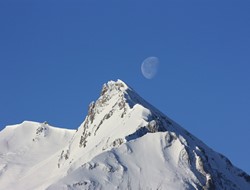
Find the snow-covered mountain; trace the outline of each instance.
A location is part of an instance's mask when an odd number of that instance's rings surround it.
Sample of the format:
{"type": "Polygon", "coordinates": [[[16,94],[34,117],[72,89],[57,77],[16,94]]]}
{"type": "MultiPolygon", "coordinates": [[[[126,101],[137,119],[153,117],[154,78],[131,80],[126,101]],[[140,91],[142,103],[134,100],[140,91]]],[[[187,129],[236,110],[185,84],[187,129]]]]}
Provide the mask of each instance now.
{"type": "Polygon", "coordinates": [[[46,162],[52,169],[54,164],[51,158],[56,157],[56,155],[60,153],[61,149],[67,146],[75,131],[52,127],[45,122],[41,123],[26,121],[18,125],[8,126],[0,132],[0,189],[29,189],[29,185],[36,187],[40,186],[44,183],[40,178],[39,180],[39,175],[48,175],[48,173],[53,171],[48,168],[40,169],[46,162]]]}
{"type": "Polygon", "coordinates": [[[46,123],[25,122],[19,125],[8,126],[0,132],[0,189],[47,189],[51,190],[58,189],[174,189],[211,189],[246,190],[250,189],[250,176],[236,167],[224,156],[214,151],[165,115],[141,98],[135,91],[120,80],[107,82],[103,87],[100,96],[96,102],[92,102],[89,106],[88,114],[84,121],[76,131],[51,127],[46,123]]]}

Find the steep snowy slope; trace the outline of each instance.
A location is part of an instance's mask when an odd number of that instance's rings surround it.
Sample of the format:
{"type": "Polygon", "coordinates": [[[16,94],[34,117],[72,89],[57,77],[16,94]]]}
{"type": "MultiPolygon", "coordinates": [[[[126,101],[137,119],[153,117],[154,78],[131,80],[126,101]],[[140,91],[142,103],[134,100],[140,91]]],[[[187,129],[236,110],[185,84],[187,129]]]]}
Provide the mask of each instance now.
{"type": "Polygon", "coordinates": [[[123,82],[118,80],[116,83],[112,81],[103,86],[100,98],[97,101],[90,104],[88,116],[85,121],[78,130],[68,148],[64,150],[59,163],[69,168],[68,175],[50,187],[49,189],[65,188],[82,189],[97,189],[101,188],[112,189],[141,189],[155,189],[159,188],[164,189],[194,189],[250,189],[250,178],[247,174],[233,166],[228,159],[212,150],[173,121],[146,102],[137,94],[123,82]]]}
{"type": "Polygon", "coordinates": [[[21,126],[8,127],[0,133],[1,158],[0,163],[0,187],[6,187],[10,189],[231,189],[250,189],[250,176],[231,164],[229,160],[220,154],[214,151],[144,100],[132,89],[119,79],[117,82],[111,81],[104,85],[97,101],[90,104],[87,116],[76,132],[55,129],[55,135],[50,136],[48,131],[54,131],[45,124],[28,123],[21,126]],[[34,126],[32,131],[26,129],[29,125],[34,126]],[[20,155],[20,160],[13,155],[20,155]],[[47,126],[49,130],[41,129],[47,126]],[[39,135],[33,135],[38,131],[39,135]]]}

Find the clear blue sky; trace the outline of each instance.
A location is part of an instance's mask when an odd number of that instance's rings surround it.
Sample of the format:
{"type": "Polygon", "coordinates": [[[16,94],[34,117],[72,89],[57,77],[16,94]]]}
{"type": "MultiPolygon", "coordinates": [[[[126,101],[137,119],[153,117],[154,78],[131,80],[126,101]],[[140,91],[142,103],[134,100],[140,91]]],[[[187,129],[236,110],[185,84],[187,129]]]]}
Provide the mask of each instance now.
{"type": "Polygon", "coordinates": [[[186,1],[123,1],[119,0],[109,1],[54,1],[50,3],[46,1],[21,1],[0,1],[0,129],[7,125],[19,123],[25,120],[42,121],[48,121],[51,125],[68,128],[77,128],[86,116],[88,104],[99,96],[102,84],[110,80],[121,79],[130,85],[147,100],[215,150],[224,154],[237,166],[250,173],[250,64],[250,1],[212,1],[208,0],[186,1]],[[148,80],[143,77],[140,71],[140,65],[147,56],[157,56],[160,61],[160,70],[154,79],[148,80]]]}

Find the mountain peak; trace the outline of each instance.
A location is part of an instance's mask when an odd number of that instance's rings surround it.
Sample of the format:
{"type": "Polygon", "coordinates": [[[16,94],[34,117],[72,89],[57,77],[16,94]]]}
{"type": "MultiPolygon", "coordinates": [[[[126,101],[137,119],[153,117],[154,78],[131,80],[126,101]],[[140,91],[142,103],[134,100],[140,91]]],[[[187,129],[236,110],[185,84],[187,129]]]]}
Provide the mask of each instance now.
{"type": "MultiPolygon", "coordinates": [[[[122,154],[140,155],[140,148],[135,151],[132,147],[137,145],[131,145],[149,138],[153,141],[158,139],[159,133],[163,135],[160,141],[161,155],[170,167],[176,168],[173,171],[173,176],[180,175],[182,181],[191,180],[188,182],[182,182],[188,184],[197,189],[213,189],[213,187],[223,187],[227,180],[231,180],[233,175],[241,175],[248,176],[248,175],[233,167],[228,160],[216,153],[199,140],[166,116],[153,106],[146,101],[124,82],[120,80],[116,81],[110,81],[103,85],[100,97],[89,105],[88,114],[85,120],[78,129],[67,149],[64,149],[58,162],[58,167],[64,167],[70,164],[73,160],[77,160],[69,171],[74,170],[83,163],[87,163],[92,160],[96,156],[106,152],[104,159],[114,152],[114,148],[122,148],[122,154]],[[223,170],[224,166],[231,172],[225,174],[220,180],[215,179],[223,170]],[[193,176],[186,180],[185,172],[189,173],[193,176]],[[183,171],[176,175],[175,171],[183,171]],[[223,165],[223,167],[219,167],[215,165],[223,165]],[[85,155],[83,158],[81,155],[85,155]]],[[[106,165],[99,160],[95,163],[89,163],[91,168],[99,165],[106,165]]],[[[148,152],[153,151],[158,147],[154,147],[148,152]]],[[[115,162],[119,163],[119,157],[115,162]]],[[[143,158],[138,158],[143,162],[143,158]]],[[[114,156],[116,159],[117,152],[114,156]]],[[[144,147],[142,142],[142,145],[138,145],[144,147]]]]}
{"type": "Polygon", "coordinates": [[[110,111],[110,109],[115,110],[118,106],[120,110],[122,109],[126,109],[126,100],[125,95],[126,97],[127,92],[126,92],[129,88],[124,82],[118,79],[117,81],[110,81],[104,84],[101,91],[100,97],[94,103],[94,101],[90,103],[88,112],[88,116],[91,121],[92,122],[95,116],[93,115],[101,113],[104,109],[110,111]]]}
{"type": "Polygon", "coordinates": [[[129,87],[122,81],[118,79],[117,81],[109,81],[103,85],[101,92],[101,96],[105,96],[106,95],[110,96],[114,94],[121,93],[125,92],[129,87]]]}
{"type": "Polygon", "coordinates": [[[23,125],[30,131],[31,138],[27,138],[27,132],[17,133],[20,138],[13,136],[12,130],[6,130],[1,133],[3,139],[0,148],[0,161],[5,164],[0,166],[0,175],[7,174],[0,178],[0,184],[6,184],[5,189],[108,189],[192,189],[250,189],[250,176],[233,165],[227,158],[213,150],[147,102],[130,87],[121,80],[116,81],[110,81],[103,85],[100,96],[97,100],[90,103],[87,116],[74,134],[56,130],[43,123],[31,128],[32,123],[26,121],[23,125]],[[20,175],[16,174],[18,182],[6,181],[10,177],[8,171],[16,173],[17,169],[7,166],[16,162],[16,158],[21,159],[15,167],[19,167],[20,175]],[[20,164],[24,159],[28,163],[32,163],[27,169],[20,164]],[[20,148],[19,138],[23,142],[22,136],[27,142],[20,148]],[[39,160],[32,161],[37,154],[39,154],[39,160]],[[35,141],[30,140],[36,132],[35,141]],[[39,176],[34,182],[34,175],[39,176]],[[11,148],[11,142],[16,149],[11,148]],[[12,162],[8,163],[11,157],[12,162]]]}
{"type": "MultiPolygon", "coordinates": [[[[102,117],[101,122],[97,125],[93,125],[94,129],[98,125],[97,130],[103,123],[103,122],[111,117],[115,114],[120,116],[120,118],[124,118],[125,116],[130,117],[133,112],[139,112],[140,117],[142,117],[144,121],[149,123],[146,125],[147,131],[153,132],[160,131],[165,131],[167,126],[171,124],[170,120],[142,98],[130,87],[122,81],[118,79],[117,81],[110,81],[103,85],[100,96],[97,100],[90,103],[87,117],[85,121],[85,127],[88,126],[94,122],[98,115],[102,117]]],[[[134,130],[138,130],[140,127],[134,125],[134,130]]]]}
{"type": "Polygon", "coordinates": [[[106,102],[107,100],[114,99],[114,101],[122,101],[119,103],[126,103],[128,107],[133,108],[134,105],[138,104],[143,105],[143,106],[148,108],[149,109],[156,109],[142,98],[140,97],[142,96],[138,95],[136,91],[135,91],[128,85],[124,82],[122,80],[118,79],[117,81],[112,81],[114,80],[109,81],[103,85],[100,96],[96,102],[98,105],[100,101],[102,102],[106,102]]]}

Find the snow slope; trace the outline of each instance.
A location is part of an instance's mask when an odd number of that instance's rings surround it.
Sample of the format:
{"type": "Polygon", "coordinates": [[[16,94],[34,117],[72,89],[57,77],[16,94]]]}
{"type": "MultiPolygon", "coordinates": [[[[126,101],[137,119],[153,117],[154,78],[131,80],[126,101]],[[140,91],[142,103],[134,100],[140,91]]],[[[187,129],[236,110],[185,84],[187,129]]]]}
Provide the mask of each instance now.
{"type": "MultiPolygon", "coordinates": [[[[25,121],[21,124],[17,125],[8,126],[0,132],[0,189],[22,189],[20,188],[15,188],[18,181],[22,181],[25,176],[30,174],[30,177],[28,181],[34,182],[34,176],[36,176],[36,168],[39,164],[48,159],[59,150],[66,146],[74,133],[75,130],[71,130],[52,127],[46,123],[38,123],[29,121],[25,121]]],[[[49,171],[44,170],[45,174],[49,171]]]]}
{"type": "Polygon", "coordinates": [[[25,122],[19,126],[6,127],[0,134],[1,161],[0,166],[0,187],[11,189],[250,189],[250,176],[241,170],[232,165],[228,159],[208,147],[202,142],[140,97],[135,91],[120,80],[107,82],[103,87],[100,96],[97,101],[90,104],[87,116],[76,132],[63,129],[56,129],[44,124],[25,122]]]}

